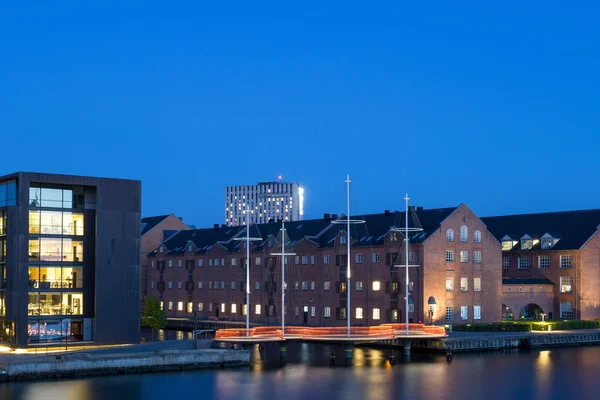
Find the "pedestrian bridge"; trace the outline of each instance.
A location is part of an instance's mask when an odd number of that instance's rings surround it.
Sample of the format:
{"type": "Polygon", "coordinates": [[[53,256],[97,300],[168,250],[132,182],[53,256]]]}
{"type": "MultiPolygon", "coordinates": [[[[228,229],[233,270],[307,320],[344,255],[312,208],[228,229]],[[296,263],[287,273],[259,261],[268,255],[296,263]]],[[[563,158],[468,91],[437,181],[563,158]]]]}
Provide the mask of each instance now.
{"type": "Polygon", "coordinates": [[[251,343],[258,343],[262,342],[296,340],[318,342],[337,342],[362,343],[398,339],[416,340],[423,339],[436,339],[446,337],[445,327],[429,326],[422,324],[409,324],[408,335],[406,331],[406,324],[396,324],[385,324],[376,326],[360,327],[350,327],[350,336],[347,327],[308,327],[286,326],[283,333],[281,327],[271,326],[265,326],[250,328],[247,337],[245,328],[238,328],[220,329],[216,331],[215,340],[220,342],[251,343]]]}

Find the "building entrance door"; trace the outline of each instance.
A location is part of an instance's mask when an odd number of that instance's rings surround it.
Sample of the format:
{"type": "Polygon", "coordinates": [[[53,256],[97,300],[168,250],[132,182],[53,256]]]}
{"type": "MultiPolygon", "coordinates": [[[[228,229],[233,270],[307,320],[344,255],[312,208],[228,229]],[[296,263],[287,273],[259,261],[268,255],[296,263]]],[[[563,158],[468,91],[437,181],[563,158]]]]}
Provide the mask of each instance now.
{"type": "Polygon", "coordinates": [[[216,303],[214,305],[215,311],[215,315],[217,319],[219,317],[220,307],[219,309],[219,305],[220,304],[216,303]]]}

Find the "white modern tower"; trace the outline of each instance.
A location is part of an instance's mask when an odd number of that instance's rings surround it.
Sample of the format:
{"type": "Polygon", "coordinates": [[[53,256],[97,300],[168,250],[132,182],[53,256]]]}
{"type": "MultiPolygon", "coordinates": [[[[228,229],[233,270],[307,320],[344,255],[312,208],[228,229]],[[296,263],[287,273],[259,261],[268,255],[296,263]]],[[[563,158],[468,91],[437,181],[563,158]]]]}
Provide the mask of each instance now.
{"type": "Polygon", "coordinates": [[[277,181],[279,182],[260,182],[256,185],[244,186],[230,186],[225,189],[225,224],[229,226],[237,226],[252,223],[267,223],[271,220],[285,222],[302,220],[304,212],[304,188],[297,183],[277,181]]]}

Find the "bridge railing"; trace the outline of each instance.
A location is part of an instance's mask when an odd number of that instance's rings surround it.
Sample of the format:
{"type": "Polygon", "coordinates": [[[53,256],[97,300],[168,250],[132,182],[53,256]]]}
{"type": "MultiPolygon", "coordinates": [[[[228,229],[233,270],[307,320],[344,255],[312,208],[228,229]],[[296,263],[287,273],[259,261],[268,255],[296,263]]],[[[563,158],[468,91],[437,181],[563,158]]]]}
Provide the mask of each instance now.
{"type": "MultiPolygon", "coordinates": [[[[341,336],[346,336],[348,332],[348,327],[307,327],[289,326],[285,328],[285,335],[293,335],[311,338],[341,336]]],[[[386,337],[393,338],[396,331],[400,333],[405,330],[406,324],[385,324],[376,326],[356,327],[350,327],[350,332],[351,336],[367,336],[386,337]]],[[[275,326],[262,326],[249,329],[249,337],[259,337],[282,338],[283,336],[280,328],[275,326]]],[[[445,335],[445,327],[427,326],[421,324],[409,324],[409,334],[426,334],[445,335]]],[[[241,328],[218,329],[215,336],[216,339],[236,338],[242,338],[246,336],[246,329],[241,328]]]]}

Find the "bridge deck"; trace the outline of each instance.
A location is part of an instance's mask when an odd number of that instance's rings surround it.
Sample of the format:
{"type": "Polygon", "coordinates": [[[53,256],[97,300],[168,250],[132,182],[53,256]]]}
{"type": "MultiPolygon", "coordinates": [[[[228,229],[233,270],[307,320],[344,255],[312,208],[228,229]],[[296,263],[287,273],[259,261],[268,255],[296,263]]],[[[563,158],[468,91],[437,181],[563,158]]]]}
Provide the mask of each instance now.
{"type": "Polygon", "coordinates": [[[285,335],[282,335],[281,328],[272,326],[251,328],[247,337],[245,328],[222,329],[216,331],[215,340],[223,342],[252,343],[271,342],[278,342],[296,340],[315,342],[340,342],[363,343],[397,339],[404,339],[417,340],[442,338],[447,336],[444,327],[428,326],[420,324],[409,324],[409,331],[407,335],[403,324],[387,324],[378,326],[364,327],[351,327],[349,337],[347,327],[297,327],[291,326],[285,328],[285,335]]]}

